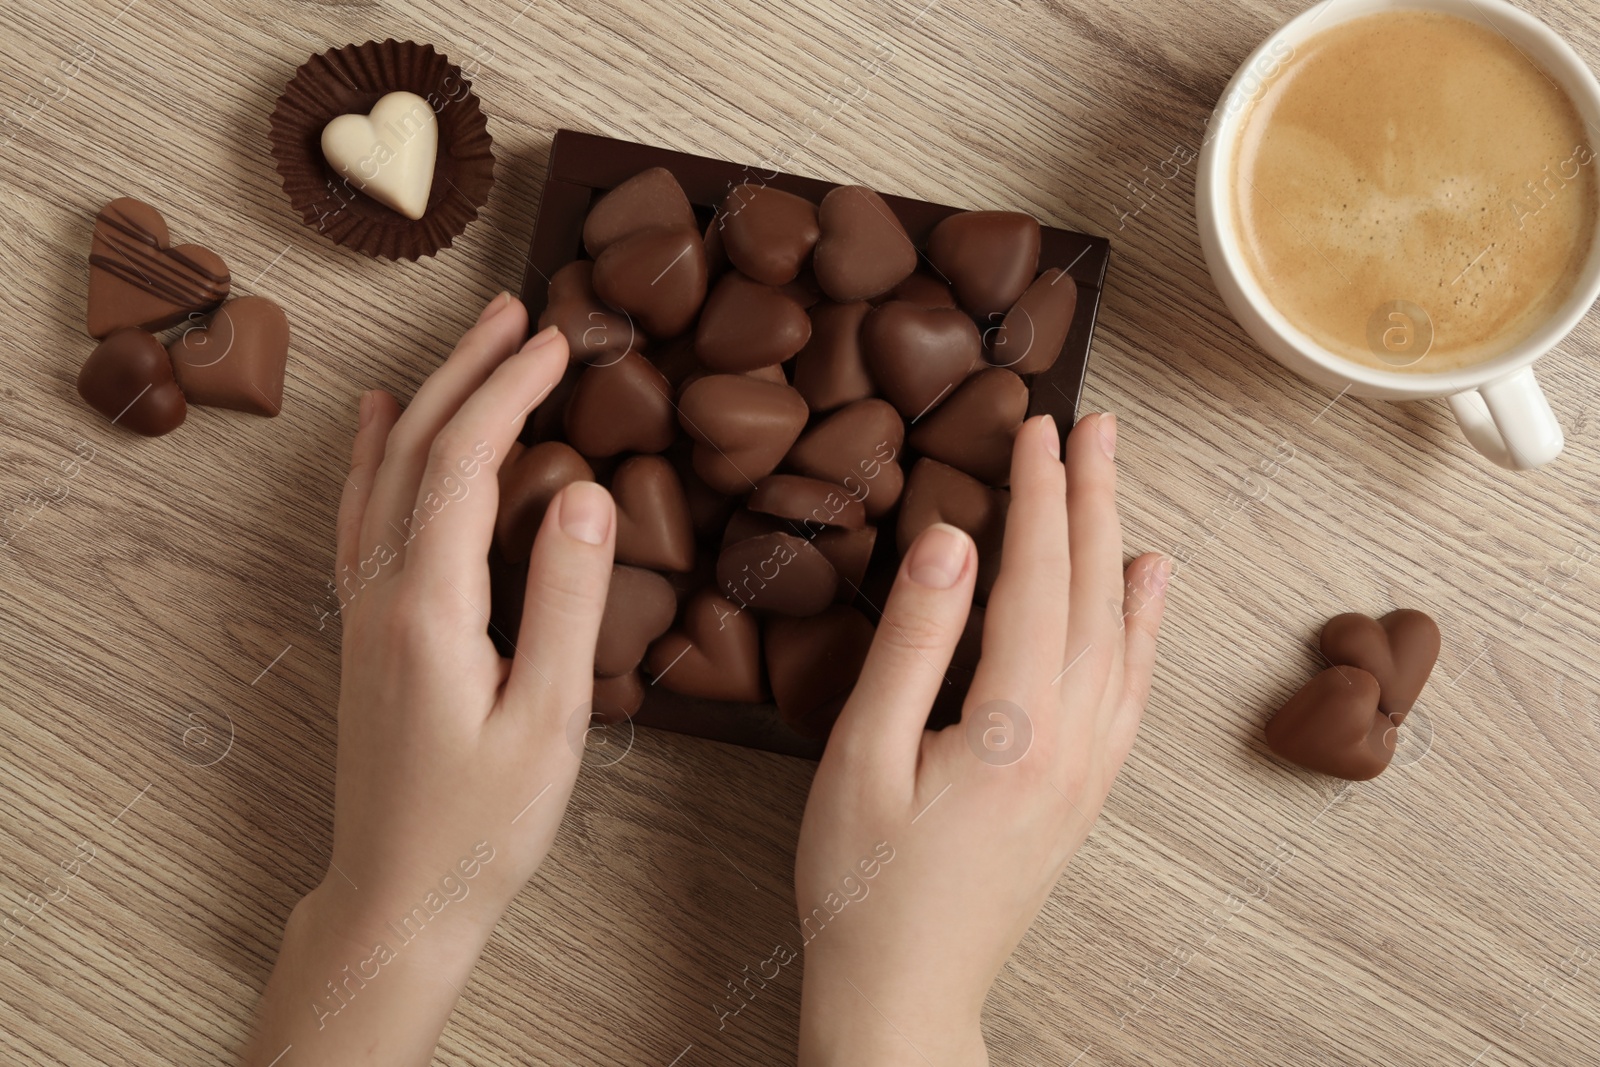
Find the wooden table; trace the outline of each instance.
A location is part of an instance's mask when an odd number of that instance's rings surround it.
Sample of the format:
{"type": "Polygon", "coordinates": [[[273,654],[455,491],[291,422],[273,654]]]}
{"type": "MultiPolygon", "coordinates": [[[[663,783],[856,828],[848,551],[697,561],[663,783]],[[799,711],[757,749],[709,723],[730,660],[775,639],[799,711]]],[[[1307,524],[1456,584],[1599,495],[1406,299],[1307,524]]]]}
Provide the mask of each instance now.
{"type": "MultiPolygon", "coordinates": [[[[1085,409],[1119,412],[1127,543],[1182,555],[1146,728],[1103,818],[998,984],[986,1021],[996,1064],[1600,1064],[1600,697],[1597,693],[1595,318],[1540,366],[1569,445],[1550,469],[1517,475],[1488,467],[1464,445],[1442,403],[1396,405],[1330,396],[1267,361],[1225,312],[1204,270],[1192,216],[1193,163],[1208,112],[1237,63],[1299,4],[1018,2],[674,4],[467,0],[400,5],[23,0],[0,13],[0,107],[12,109],[0,152],[2,497],[9,540],[0,551],[0,898],[10,918],[0,959],[0,1061],[19,1064],[218,1064],[239,1045],[290,907],[325,871],[331,822],[338,628],[319,626],[358,390],[380,384],[408,397],[490,295],[519,281],[552,131],[565,125],[748,162],[789,155],[788,169],[941,202],[1014,208],[1115,241],[1085,409]],[[266,149],[267,113],[297,63],[329,46],[393,34],[481,60],[477,84],[499,152],[499,180],[485,216],[445,255],[416,264],[371,261],[324,242],[289,213],[266,149]],[[151,442],[111,428],[78,401],[88,233],[99,205],[126,193],[163,207],[175,233],[221,251],[238,287],[282,302],[295,328],[284,415],[274,421],[197,408],[179,433],[151,442]],[[1391,771],[1354,788],[1288,767],[1264,750],[1260,724],[1318,666],[1314,634],[1331,613],[1428,607],[1445,630],[1444,653],[1391,771]]],[[[797,1036],[798,970],[790,967],[719,1031],[728,985],[790,938],[792,854],[811,766],[785,758],[642,730],[622,760],[586,768],[554,854],[499,929],[442,1043],[440,1063],[704,1065],[789,1062],[797,1036]]],[[[1580,0],[1528,4],[1600,64],[1600,23],[1580,0]]]]}

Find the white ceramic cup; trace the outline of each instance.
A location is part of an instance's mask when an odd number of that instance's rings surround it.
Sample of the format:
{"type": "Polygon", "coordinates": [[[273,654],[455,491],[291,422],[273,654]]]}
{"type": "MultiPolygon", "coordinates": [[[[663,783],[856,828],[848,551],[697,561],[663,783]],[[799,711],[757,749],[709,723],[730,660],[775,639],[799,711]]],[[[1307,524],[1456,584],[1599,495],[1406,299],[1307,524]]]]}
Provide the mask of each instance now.
{"type": "Polygon", "coordinates": [[[1199,235],[1208,266],[1222,297],[1238,321],[1269,355],[1310,380],[1360,396],[1398,400],[1446,397],[1469,441],[1496,464],[1515,469],[1534,468],[1555,458],[1563,447],[1563,432],[1534,376],[1532,364],[1562,341],[1600,296],[1600,232],[1568,299],[1524,340],[1489,360],[1459,369],[1422,373],[1375,368],[1341,357],[1318,344],[1276,310],[1246,263],[1239,242],[1232,185],[1236,148],[1249,103],[1265,82],[1313,36],[1350,19],[1395,10],[1436,11],[1456,15],[1498,31],[1553,78],[1570,97],[1590,131],[1600,131],[1600,83],[1570,46],[1540,21],[1502,0],[1324,0],[1284,25],[1247,58],[1229,84],[1213,114],[1198,164],[1196,192],[1199,235]]]}

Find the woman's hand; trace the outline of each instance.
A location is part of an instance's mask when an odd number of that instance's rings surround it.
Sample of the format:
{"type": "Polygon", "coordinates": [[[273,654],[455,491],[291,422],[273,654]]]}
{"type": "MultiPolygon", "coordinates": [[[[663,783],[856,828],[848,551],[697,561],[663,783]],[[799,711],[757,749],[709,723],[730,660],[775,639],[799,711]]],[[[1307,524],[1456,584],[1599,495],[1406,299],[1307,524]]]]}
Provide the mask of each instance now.
{"type": "Polygon", "coordinates": [[[978,1020],[990,986],[1090,829],[1133,742],[1149,689],[1170,563],[1158,554],[1142,556],[1123,572],[1121,535],[1114,497],[1115,418],[1102,414],[1083,418],[1070,436],[1063,466],[1057,427],[1047,416],[1026,422],[1015,442],[1002,572],[987,605],[981,658],[959,724],[931,733],[923,728],[965,621],[973,593],[976,558],[970,537],[943,524],[924,531],[904,560],[859,681],[833,731],[808,801],[797,859],[797,897],[805,948],[800,1061],[803,1067],[839,1064],[979,1064],[987,1062],[978,1020]]]}
{"type": "Polygon", "coordinates": [[[579,769],[592,689],[592,659],[612,564],[615,520],[610,494],[592,482],[569,485],[552,503],[533,547],[525,607],[513,659],[501,659],[488,636],[489,580],[486,564],[498,502],[496,471],[529,412],[559,381],[567,363],[567,344],[553,328],[518,346],[529,325],[522,303],[502,293],[401,414],[386,392],[365,395],[339,517],[336,580],[344,623],[333,849],[329,873],[291,915],[280,959],[263,999],[257,1036],[246,1062],[266,1065],[292,1045],[284,1064],[426,1064],[460,988],[497,920],[549,850],[579,769]]]}

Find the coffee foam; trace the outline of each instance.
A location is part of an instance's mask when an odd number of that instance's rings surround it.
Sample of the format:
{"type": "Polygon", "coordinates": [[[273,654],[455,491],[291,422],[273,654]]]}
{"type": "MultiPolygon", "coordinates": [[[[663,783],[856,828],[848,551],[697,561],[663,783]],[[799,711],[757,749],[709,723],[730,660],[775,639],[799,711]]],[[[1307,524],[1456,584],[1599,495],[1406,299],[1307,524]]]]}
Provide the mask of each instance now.
{"type": "Polygon", "coordinates": [[[1584,123],[1567,95],[1502,36],[1463,18],[1432,12],[1392,12],[1350,20],[1303,43],[1248,106],[1234,165],[1234,207],[1244,256],[1271,301],[1292,323],[1339,356],[1386,369],[1445,370],[1491,359],[1525,338],[1569,296],[1594,239],[1600,193],[1584,123]]]}

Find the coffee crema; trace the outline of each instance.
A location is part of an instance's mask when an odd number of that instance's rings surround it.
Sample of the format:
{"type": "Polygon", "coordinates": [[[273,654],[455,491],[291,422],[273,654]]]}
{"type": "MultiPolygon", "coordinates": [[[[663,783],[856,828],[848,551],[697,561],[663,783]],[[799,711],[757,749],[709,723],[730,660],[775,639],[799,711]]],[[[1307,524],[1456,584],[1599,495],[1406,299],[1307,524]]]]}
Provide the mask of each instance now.
{"type": "Polygon", "coordinates": [[[1525,339],[1568,298],[1589,255],[1600,210],[1600,187],[1584,121],[1566,92],[1501,34],[1460,17],[1436,12],[1398,11],[1360,17],[1331,28],[1300,45],[1248,105],[1233,165],[1234,214],[1244,257],[1272,305],[1315,342],[1342,357],[1384,369],[1431,373],[1492,360],[1525,339]]]}

